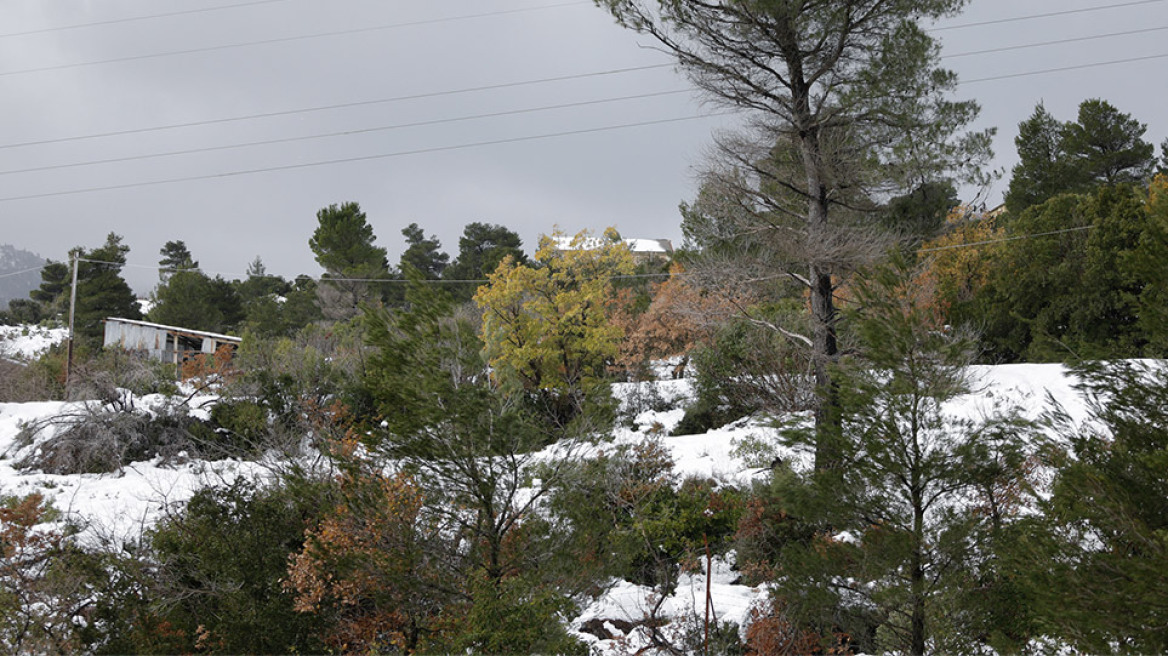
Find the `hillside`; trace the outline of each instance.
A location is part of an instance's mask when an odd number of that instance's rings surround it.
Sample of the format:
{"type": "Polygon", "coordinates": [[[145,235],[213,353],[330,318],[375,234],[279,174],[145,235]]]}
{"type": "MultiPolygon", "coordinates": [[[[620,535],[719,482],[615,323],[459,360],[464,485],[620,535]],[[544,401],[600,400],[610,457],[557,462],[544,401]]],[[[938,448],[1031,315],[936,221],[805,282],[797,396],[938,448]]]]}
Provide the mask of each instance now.
{"type": "Polygon", "coordinates": [[[0,309],[6,309],[10,301],[14,299],[27,299],[30,291],[37,288],[41,282],[40,269],[45,263],[45,259],[37,254],[17,248],[7,244],[0,244],[0,309]]]}
{"type": "MultiPolygon", "coordinates": [[[[181,407],[181,412],[205,418],[218,401],[214,395],[188,393],[180,398],[155,395],[139,397],[126,393],[112,405],[98,402],[0,404],[0,490],[15,497],[42,493],[62,515],[58,522],[80,528],[77,539],[91,545],[132,543],[161,518],[172,515],[201,487],[228,484],[237,479],[265,480],[286,464],[267,458],[257,461],[156,457],[127,465],[113,474],[60,475],[18,465],[22,460],[39,452],[47,439],[84,415],[127,412],[151,415],[181,407]],[[55,424],[29,441],[27,428],[55,424]]],[[[628,417],[614,432],[611,439],[586,448],[583,458],[595,458],[626,445],[658,443],[672,461],[676,480],[712,480],[725,489],[746,489],[771,477],[773,459],[777,456],[797,470],[807,470],[811,454],[779,446],[778,431],[767,418],[746,417],[700,435],[668,435],[681,419],[693,393],[689,380],[615,385],[628,417]],[[655,408],[637,412],[628,405],[647,394],[661,400],[655,408]]],[[[651,646],[655,636],[679,643],[701,627],[707,586],[703,570],[682,572],[673,591],[663,600],[657,588],[615,579],[593,596],[581,599],[566,628],[598,654],[628,653],[651,646]],[[669,625],[655,628],[648,617],[669,618],[669,625]]],[[[1004,405],[1016,406],[1030,420],[1058,405],[1077,423],[1087,419],[1087,405],[1060,364],[980,366],[969,370],[976,390],[947,403],[946,414],[954,421],[987,416],[1004,405]]],[[[714,620],[746,627],[753,610],[765,606],[768,589],[743,585],[732,552],[709,562],[712,575],[709,590],[714,620]]],[[[12,333],[8,349],[23,352],[35,351],[34,338],[12,333]]],[[[549,462],[560,457],[560,445],[552,445],[536,456],[536,461],[549,462]]],[[[319,463],[315,454],[308,454],[301,464],[319,463]]]]}

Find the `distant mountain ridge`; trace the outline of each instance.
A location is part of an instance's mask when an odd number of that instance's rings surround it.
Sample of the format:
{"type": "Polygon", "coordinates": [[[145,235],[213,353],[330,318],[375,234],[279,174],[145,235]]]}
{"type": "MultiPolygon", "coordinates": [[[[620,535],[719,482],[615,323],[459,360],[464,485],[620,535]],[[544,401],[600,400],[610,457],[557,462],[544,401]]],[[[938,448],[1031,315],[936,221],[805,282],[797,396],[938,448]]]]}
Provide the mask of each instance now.
{"type": "Polygon", "coordinates": [[[29,292],[37,288],[41,282],[40,271],[46,262],[45,258],[29,251],[23,250],[7,244],[0,244],[0,310],[7,309],[10,299],[29,299],[29,292]]]}

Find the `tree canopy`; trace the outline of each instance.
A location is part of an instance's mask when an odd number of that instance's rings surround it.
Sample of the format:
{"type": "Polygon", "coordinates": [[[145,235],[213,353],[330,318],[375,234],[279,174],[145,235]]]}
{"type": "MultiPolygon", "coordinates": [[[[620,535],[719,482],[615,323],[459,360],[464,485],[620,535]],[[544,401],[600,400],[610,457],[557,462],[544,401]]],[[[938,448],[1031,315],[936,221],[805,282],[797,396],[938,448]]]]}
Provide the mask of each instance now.
{"type": "Polygon", "coordinates": [[[1007,209],[1015,215],[1060,193],[1090,191],[1094,185],[1144,182],[1150,177],[1154,164],[1154,146],[1142,139],[1147,127],[1104,100],[1088,99],[1080,104],[1076,121],[1060,122],[1039,103],[1031,117],[1019,124],[1019,133],[1015,141],[1021,161],[1012,169],[1012,177],[1005,198],[1007,209]]]}
{"type": "Polygon", "coordinates": [[[375,246],[374,231],[357,202],[348,202],[338,205],[334,204],[317,211],[318,226],[308,243],[317,261],[327,272],[317,290],[322,311],[326,317],[333,319],[346,319],[358,316],[360,304],[379,298],[379,290],[372,288],[369,281],[386,278],[389,274],[385,248],[375,246]]]}
{"type": "MultiPolygon", "coordinates": [[[[814,3],[791,0],[729,0],[721,3],[696,0],[595,0],[625,26],[650,35],[674,55],[691,80],[715,103],[751,112],[749,137],[723,139],[720,148],[723,163],[712,172],[736,214],[750,222],[740,230],[781,232],[783,241],[804,244],[799,257],[789,262],[787,270],[806,287],[810,298],[813,333],[799,340],[809,344],[814,355],[816,383],[830,406],[830,363],[838,357],[836,287],[855,249],[849,225],[877,194],[911,189],[952,172],[973,176],[989,151],[990,132],[959,134],[978,114],[976,102],[948,100],[957,83],[955,74],[938,68],[939,46],[917,23],[953,15],[964,5],[964,0],[855,0],[814,3]]],[[[830,418],[822,409],[816,416],[821,424],[830,418]]]]}

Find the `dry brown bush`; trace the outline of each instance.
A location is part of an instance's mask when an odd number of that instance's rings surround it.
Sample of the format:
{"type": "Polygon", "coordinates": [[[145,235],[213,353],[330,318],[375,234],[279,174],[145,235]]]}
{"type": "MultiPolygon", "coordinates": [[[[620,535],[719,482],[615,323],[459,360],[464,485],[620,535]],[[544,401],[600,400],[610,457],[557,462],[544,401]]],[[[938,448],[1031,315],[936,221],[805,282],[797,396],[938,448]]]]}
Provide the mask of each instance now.
{"type": "Polygon", "coordinates": [[[0,402],[7,403],[20,403],[53,400],[59,396],[59,382],[47,375],[44,367],[32,367],[22,364],[0,359],[0,402]]]}
{"type": "Polygon", "coordinates": [[[166,411],[153,415],[97,404],[87,404],[76,412],[56,416],[26,425],[18,437],[18,443],[30,444],[46,431],[53,428],[55,433],[17,463],[18,469],[37,470],[50,474],[109,473],[119,471],[125,464],[161,457],[163,464],[179,462],[186,455],[199,454],[199,444],[188,428],[194,421],[182,413],[166,411]]]}

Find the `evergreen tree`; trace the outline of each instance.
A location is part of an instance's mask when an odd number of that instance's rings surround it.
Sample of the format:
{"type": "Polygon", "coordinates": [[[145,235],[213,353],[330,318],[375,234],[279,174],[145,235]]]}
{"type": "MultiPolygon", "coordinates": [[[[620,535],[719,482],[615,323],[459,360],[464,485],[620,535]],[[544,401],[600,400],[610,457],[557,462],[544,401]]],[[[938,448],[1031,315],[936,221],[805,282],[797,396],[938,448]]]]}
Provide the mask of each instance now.
{"type": "Polygon", "coordinates": [[[426,238],[422,229],[416,223],[412,223],[401,231],[405,238],[407,246],[400,259],[399,269],[403,271],[410,267],[419,272],[424,278],[435,280],[440,278],[449,260],[449,256],[445,253],[440,251],[441,246],[439,240],[434,236],[426,238]]]}
{"type": "MultiPolygon", "coordinates": [[[[284,593],[281,585],[287,574],[288,558],[302,547],[306,527],[323,514],[330,486],[321,482],[286,480],[261,488],[241,478],[229,486],[207,487],[196,492],[179,511],[167,514],[148,534],[148,544],[159,565],[156,575],[146,582],[146,592],[171,631],[141,632],[131,650],[140,653],[175,652],[192,653],[209,648],[228,653],[274,654],[281,653],[318,653],[324,650],[319,636],[323,627],[319,617],[295,611],[292,596],[284,593]]],[[[131,646],[123,644],[117,650],[130,651],[131,646]]]]}
{"type": "Polygon", "coordinates": [[[540,471],[542,481],[530,484],[536,450],[550,439],[522,406],[491,381],[471,316],[451,314],[452,300],[413,271],[404,309],[367,309],[368,342],[377,349],[367,370],[366,384],[385,420],[366,440],[368,458],[357,455],[342,461],[344,498],[336,513],[308,536],[305,549],[294,559],[289,577],[302,609],[331,614],[338,619],[334,644],[363,650],[389,646],[404,652],[458,652],[578,653],[583,647],[565,631],[560,617],[572,604],[540,568],[555,543],[548,539],[543,507],[546,490],[574,461],[568,440],[559,458],[540,471]],[[397,476],[385,475],[387,460],[401,467],[397,476]]]}
{"type": "Polygon", "coordinates": [[[1090,402],[1091,418],[1081,423],[1064,414],[1053,418],[1058,431],[1070,441],[1074,457],[1067,459],[1057,473],[1049,503],[1045,504],[1046,526],[1034,521],[1027,544],[1032,549],[1021,553],[1034,593],[1040,601],[1045,632],[1061,637],[1085,653],[1163,653],[1168,651],[1168,579],[1163,575],[1168,567],[1168,373],[1162,366],[1130,361],[1114,361],[1079,366],[1073,371],[1082,381],[1080,388],[1090,402]]]}
{"type": "Polygon", "coordinates": [[[160,271],[158,272],[163,283],[174,273],[178,271],[190,270],[199,268],[198,262],[193,260],[192,255],[183,241],[169,241],[159,250],[162,257],[159,261],[160,271]]]}
{"type": "Polygon", "coordinates": [[[317,289],[320,285],[309,276],[299,275],[293,283],[293,288],[288,294],[285,301],[281,306],[281,311],[287,334],[324,318],[318,304],[314,301],[318,296],[317,289]]]}
{"type": "Polygon", "coordinates": [[[1008,211],[1016,216],[1027,208],[1040,203],[1059,193],[1079,188],[1083,181],[1082,176],[1071,163],[1064,142],[1064,125],[1053,117],[1040,101],[1031,117],[1019,124],[1019,133],[1015,140],[1020,162],[1014,167],[1005,200],[1008,211]]]}
{"type": "Polygon", "coordinates": [[[1129,253],[1120,255],[1123,269],[1127,270],[1132,278],[1142,283],[1142,290],[1131,289],[1139,328],[1150,342],[1150,355],[1161,357],[1168,356],[1168,174],[1158,174],[1149,186],[1147,205],[1147,225],[1134,249],[1129,253]]]}
{"type": "Polygon", "coordinates": [[[0,324],[13,325],[25,325],[36,324],[46,318],[43,307],[38,303],[29,299],[13,299],[9,301],[7,312],[0,312],[0,324]]]}
{"type": "Polygon", "coordinates": [[[233,331],[244,318],[243,306],[233,284],[219,276],[211,278],[197,270],[181,270],[172,274],[165,284],[160,284],[154,293],[154,305],[149,313],[150,320],[161,324],[206,331],[223,333],[233,331]]]}
{"type": "Polygon", "coordinates": [[[321,318],[316,302],[315,291],[305,291],[280,276],[269,274],[261,258],[257,256],[248,266],[246,278],[235,285],[243,311],[241,327],[261,337],[288,336],[308,323],[321,318]]]}
{"type": "Polygon", "coordinates": [[[200,271],[177,271],[170,274],[166,283],[160,285],[153,293],[153,305],[148,313],[149,320],[161,324],[197,330],[217,331],[223,319],[211,300],[210,279],[200,271]]]}
{"type": "MultiPolygon", "coordinates": [[[[777,235],[772,241],[803,244],[800,256],[781,263],[790,277],[805,286],[812,318],[810,335],[784,335],[809,348],[821,404],[816,411],[816,422],[829,433],[834,400],[831,365],[839,356],[836,290],[870,238],[856,240],[854,200],[910,189],[953,173],[977,179],[976,166],[989,155],[990,133],[958,135],[978,114],[976,102],[952,102],[946,97],[956,86],[956,75],[937,67],[940,48],[919,23],[953,15],[965,4],[963,0],[808,2],[793,0],[595,0],[625,26],[647,34],[672,53],[693,82],[715,103],[752,113],[751,133],[719,140],[724,163],[709,174],[727,189],[733,211],[747,219],[741,231],[777,235]]],[[[832,466],[833,455],[821,450],[815,454],[820,468],[832,466]]]]}
{"type": "Polygon", "coordinates": [[[1154,146],[1142,139],[1147,127],[1102,99],[1089,99],[1080,104],[1077,121],[1067,125],[1063,137],[1065,150],[1083,171],[1083,176],[1092,183],[1112,185],[1129,182],[1144,182],[1149,178],[1154,164],[1154,146]]]}
{"type": "Polygon", "coordinates": [[[1031,117],[1019,125],[1019,134],[1015,141],[1021,161],[1015,166],[1006,199],[1007,208],[1013,216],[1060,193],[1088,193],[1095,186],[1146,181],[1151,174],[1154,164],[1154,147],[1141,139],[1147,127],[1103,100],[1090,99],[1080,103],[1077,122],[1059,123],[1040,103],[1031,117]]]}
{"type": "Polygon", "coordinates": [[[892,198],[880,212],[880,221],[889,229],[900,236],[918,241],[928,239],[937,235],[944,225],[949,212],[959,205],[956,189],[950,181],[926,182],[907,194],[892,198]]]}
{"type": "MultiPolygon", "coordinates": [[[[957,418],[945,410],[947,403],[971,391],[967,370],[974,343],[965,334],[944,331],[928,302],[928,292],[901,259],[866,274],[857,288],[852,322],[863,346],[863,359],[841,365],[840,432],[834,437],[845,466],[805,481],[783,467],[776,475],[776,492],[786,516],[794,519],[785,544],[774,544],[777,599],[802,626],[826,637],[840,630],[850,635],[858,651],[923,654],[929,651],[961,653],[975,652],[984,623],[971,616],[970,580],[992,573],[992,543],[997,530],[1011,519],[1003,490],[1021,489],[1023,451],[1019,424],[1010,411],[979,421],[957,418]]],[[[790,434],[799,446],[811,437],[797,431],[790,434]]]]}
{"type": "MultiPolygon", "coordinates": [[[[526,264],[527,259],[521,248],[522,244],[519,235],[504,226],[475,222],[465,225],[463,233],[459,240],[459,254],[443,271],[443,278],[449,280],[470,280],[483,279],[489,274],[494,272],[505,258],[510,256],[513,261],[521,265],[526,264]]],[[[481,282],[463,285],[451,285],[450,289],[458,301],[470,301],[481,282]]]]}
{"type": "Polygon", "coordinates": [[[232,331],[244,320],[244,306],[237,290],[237,285],[218,276],[211,278],[200,271],[190,252],[182,241],[169,241],[160,251],[162,258],[160,262],[162,280],[152,295],[154,304],[149,313],[149,319],[157,323],[197,330],[224,333],[232,331]]]}
{"type": "Polygon", "coordinates": [[[30,298],[42,306],[47,314],[54,315],[59,315],[68,310],[69,295],[72,282],[71,256],[69,263],[47,261],[45,267],[41,271],[42,283],[38,288],[30,292],[30,298]]]}
{"type": "Polygon", "coordinates": [[[239,298],[246,304],[263,297],[273,295],[283,295],[291,291],[292,285],[286,280],[280,276],[268,274],[261,257],[257,255],[253,261],[249,263],[246,272],[246,278],[238,284],[239,298]]]}
{"type": "Polygon", "coordinates": [[[1140,356],[1147,342],[1134,302],[1146,283],[1127,263],[1149,225],[1143,192],[1131,186],[1100,187],[1092,195],[1061,195],[1028,209],[1010,223],[1006,238],[1013,234],[1026,237],[1000,243],[997,248],[996,261],[986,288],[978,295],[982,314],[983,342],[992,361],[1057,361],[1073,358],[1140,356]]]}
{"type": "Polygon", "coordinates": [[[78,283],[75,319],[75,329],[80,340],[91,345],[100,345],[104,332],[103,321],[107,318],[141,319],[141,315],[135,294],[120,274],[130,248],[122,243],[122,237],[111,232],[102,246],[82,253],[82,260],[78,267],[78,283]]]}
{"type": "Polygon", "coordinates": [[[369,281],[388,278],[389,272],[385,249],[374,245],[375,238],[372,227],[356,202],[347,202],[340,205],[331,205],[317,212],[318,226],[309,242],[318,264],[327,271],[317,290],[319,303],[325,317],[333,320],[353,318],[359,314],[359,305],[378,299],[378,290],[372,289],[369,281]]]}

